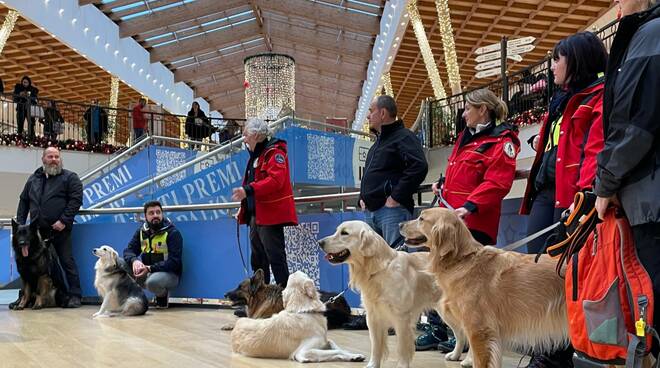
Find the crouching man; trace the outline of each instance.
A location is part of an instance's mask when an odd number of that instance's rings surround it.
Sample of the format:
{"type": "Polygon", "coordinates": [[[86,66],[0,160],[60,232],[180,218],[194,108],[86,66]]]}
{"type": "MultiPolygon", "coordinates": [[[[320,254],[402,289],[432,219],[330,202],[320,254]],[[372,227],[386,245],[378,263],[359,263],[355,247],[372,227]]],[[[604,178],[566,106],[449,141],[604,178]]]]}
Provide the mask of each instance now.
{"type": "Polygon", "coordinates": [[[151,201],[144,205],[145,221],[135,233],[127,247],[123,252],[123,257],[128,271],[136,280],[140,286],[144,287],[156,295],[156,308],[167,308],[169,291],[178,285],[182,271],[182,255],[183,239],[180,233],[168,218],[164,218],[161,204],[157,201],[151,201]]]}

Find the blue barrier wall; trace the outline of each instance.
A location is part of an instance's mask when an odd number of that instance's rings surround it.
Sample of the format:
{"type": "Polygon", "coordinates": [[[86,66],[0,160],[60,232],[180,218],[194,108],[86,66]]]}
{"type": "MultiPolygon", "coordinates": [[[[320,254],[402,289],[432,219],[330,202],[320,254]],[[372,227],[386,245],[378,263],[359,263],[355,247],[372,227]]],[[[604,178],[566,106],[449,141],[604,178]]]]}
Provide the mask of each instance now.
{"type": "MultiPolygon", "coordinates": [[[[172,297],[223,298],[225,292],[235,288],[245,276],[240,256],[236,234],[236,221],[227,218],[209,221],[175,222],[184,239],[184,270],[180,286],[171,293],[172,297]]],[[[295,237],[287,236],[287,250],[291,257],[298,259],[291,271],[302,270],[311,275],[318,274],[318,283],[323,290],[340,291],[345,288],[348,280],[347,266],[331,266],[324,258],[316,244],[316,240],[333,233],[338,224],[346,220],[363,218],[361,213],[344,213],[340,214],[320,214],[301,216],[300,220],[306,240],[301,243],[295,237]],[[299,255],[305,252],[314,256],[307,256],[301,261],[299,255]]],[[[84,296],[96,296],[98,292],[93,288],[95,258],[92,253],[93,248],[103,245],[109,245],[116,249],[120,254],[138,227],[136,223],[91,223],[76,225],[73,232],[73,241],[74,255],[77,261],[84,296]]],[[[240,226],[240,242],[248,269],[250,256],[247,228],[240,226]]],[[[350,292],[348,298],[352,305],[358,305],[360,297],[350,292]]]]}
{"type": "Polygon", "coordinates": [[[12,253],[13,255],[12,249],[10,245],[10,239],[11,229],[4,229],[0,228],[0,286],[4,285],[8,283],[17,277],[14,263],[12,253]]]}

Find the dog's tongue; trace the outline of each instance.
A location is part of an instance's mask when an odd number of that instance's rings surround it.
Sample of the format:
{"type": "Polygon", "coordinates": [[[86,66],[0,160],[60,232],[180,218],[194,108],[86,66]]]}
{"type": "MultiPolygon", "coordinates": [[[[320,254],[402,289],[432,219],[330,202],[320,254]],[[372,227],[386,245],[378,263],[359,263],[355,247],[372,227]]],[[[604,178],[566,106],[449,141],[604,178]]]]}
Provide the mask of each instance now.
{"type": "Polygon", "coordinates": [[[330,260],[332,258],[330,254],[328,253],[329,254],[325,254],[324,258],[327,260],[330,260]]]}
{"type": "Polygon", "coordinates": [[[28,257],[29,253],[29,246],[25,245],[27,246],[23,246],[22,245],[21,250],[23,257],[28,257]]]}

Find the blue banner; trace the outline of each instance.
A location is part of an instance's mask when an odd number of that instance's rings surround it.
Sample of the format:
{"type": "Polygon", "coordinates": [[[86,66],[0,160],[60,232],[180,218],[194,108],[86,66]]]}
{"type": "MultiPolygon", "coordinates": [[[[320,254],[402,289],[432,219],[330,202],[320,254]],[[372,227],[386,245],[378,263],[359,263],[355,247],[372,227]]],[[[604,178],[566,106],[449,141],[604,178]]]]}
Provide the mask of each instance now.
{"type": "MultiPolygon", "coordinates": [[[[175,221],[175,225],[181,233],[184,240],[183,253],[183,273],[180,285],[171,293],[171,297],[208,298],[224,298],[224,293],[234,288],[246,277],[243,262],[251,275],[248,228],[244,226],[239,227],[240,249],[235,220],[228,218],[221,218],[216,220],[202,221],[175,221]]],[[[326,261],[317,244],[318,239],[332,234],[342,221],[364,218],[362,213],[348,212],[346,213],[301,215],[299,227],[285,227],[285,235],[287,258],[290,272],[301,270],[309,275],[321,289],[338,292],[344,290],[348,282],[348,270],[346,265],[333,266],[326,261]]],[[[103,223],[74,225],[72,238],[74,255],[79,268],[83,296],[97,296],[94,286],[94,265],[97,259],[92,255],[92,249],[104,245],[109,245],[121,254],[140,224],[103,223]]],[[[359,295],[349,292],[345,295],[352,306],[359,306],[359,295]]],[[[176,213],[168,214],[172,219],[176,218],[176,213]]]]}
{"type": "MultiPolygon", "coordinates": [[[[278,133],[276,137],[287,141],[288,156],[292,183],[303,184],[352,187],[359,187],[367,151],[371,145],[370,141],[356,139],[345,135],[323,132],[292,126],[278,133]]],[[[112,203],[108,207],[127,207],[140,206],[148,200],[158,200],[165,205],[178,205],[229,202],[233,188],[240,187],[249,156],[247,151],[241,151],[223,159],[212,158],[163,180],[157,185],[152,185],[112,203]]],[[[186,162],[193,158],[196,152],[168,147],[152,146],[147,150],[142,151],[108,173],[86,185],[84,191],[84,207],[127,189],[160,173],[169,170],[186,162]]],[[[227,216],[227,211],[214,210],[178,213],[174,219],[180,221],[214,220],[227,216]]],[[[79,216],[78,222],[134,222],[133,215],[121,214],[113,216],[79,216]]]]}

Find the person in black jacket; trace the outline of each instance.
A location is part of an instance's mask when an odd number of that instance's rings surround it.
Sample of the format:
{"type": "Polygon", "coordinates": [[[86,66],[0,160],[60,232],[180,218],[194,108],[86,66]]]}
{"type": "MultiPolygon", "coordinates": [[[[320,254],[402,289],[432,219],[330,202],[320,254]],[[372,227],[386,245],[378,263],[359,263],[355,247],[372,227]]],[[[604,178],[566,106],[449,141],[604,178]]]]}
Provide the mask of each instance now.
{"type": "MultiPolygon", "coordinates": [[[[630,223],[638,256],[652,279],[656,301],[660,294],[660,108],[658,87],[660,83],[660,4],[650,7],[654,1],[620,0],[619,5],[623,16],[613,42],[607,68],[603,107],[603,124],[605,135],[604,148],[599,155],[595,189],[597,196],[596,207],[599,217],[603,217],[609,205],[618,199],[630,223]]],[[[655,303],[654,320],[656,330],[660,325],[660,303],[655,303]]],[[[654,341],[654,354],[659,352],[654,341]]]]}
{"type": "Polygon", "coordinates": [[[86,133],[88,144],[93,145],[101,143],[105,135],[107,134],[109,125],[108,114],[105,109],[100,106],[98,100],[92,100],[92,102],[88,109],[84,112],[83,118],[86,124],[86,133]]]}
{"type": "Polygon", "coordinates": [[[25,224],[29,213],[30,222],[38,222],[40,232],[44,238],[51,240],[66,274],[68,285],[68,301],[65,307],[75,308],[80,306],[81,289],[79,275],[72,251],[71,234],[74,219],[82,203],[82,184],[77,174],[71,171],[64,169],[59,150],[55,147],[49,147],[44,150],[42,157],[43,166],[35,171],[28,179],[20,196],[17,212],[17,223],[25,224]]]}
{"type": "Polygon", "coordinates": [[[156,295],[156,307],[167,308],[169,291],[178,285],[182,272],[182,258],[183,238],[171,221],[163,216],[162,207],[159,201],[151,201],[144,204],[145,222],[134,234],[127,247],[123,252],[123,257],[126,264],[122,265],[137,281],[141,285],[156,295]]]}
{"type": "Polygon", "coordinates": [[[406,128],[401,120],[397,120],[397,109],[394,99],[389,96],[380,96],[370,105],[368,118],[370,129],[378,135],[376,141],[368,152],[360,190],[360,206],[367,211],[366,218],[369,225],[393,247],[398,246],[402,239],[398,226],[400,222],[411,219],[414,207],[413,195],[427,175],[428,167],[421,144],[412,132],[406,128]]]}
{"type": "Polygon", "coordinates": [[[44,135],[52,142],[56,142],[64,123],[63,117],[57,108],[56,102],[53,100],[49,100],[46,108],[44,111],[43,126],[44,124],[44,135]]]}
{"type": "Polygon", "coordinates": [[[34,131],[36,118],[30,116],[30,106],[36,104],[38,92],[38,89],[32,86],[32,81],[28,76],[24,76],[21,80],[21,82],[16,84],[13,93],[13,100],[16,104],[17,122],[17,132],[19,135],[23,135],[24,124],[25,120],[29,115],[28,130],[28,136],[33,139],[35,135],[34,131]]]}
{"type": "MultiPolygon", "coordinates": [[[[193,140],[199,141],[210,136],[213,132],[213,128],[205,114],[197,102],[193,102],[190,110],[187,115],[185,126],[185,131],[189,138],[193,140]]],[[[201,145],[191,145],[191,149],[198,149],[201,145]]]]}

